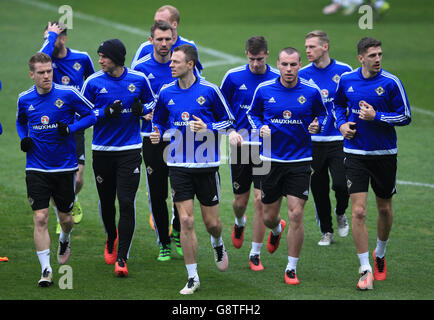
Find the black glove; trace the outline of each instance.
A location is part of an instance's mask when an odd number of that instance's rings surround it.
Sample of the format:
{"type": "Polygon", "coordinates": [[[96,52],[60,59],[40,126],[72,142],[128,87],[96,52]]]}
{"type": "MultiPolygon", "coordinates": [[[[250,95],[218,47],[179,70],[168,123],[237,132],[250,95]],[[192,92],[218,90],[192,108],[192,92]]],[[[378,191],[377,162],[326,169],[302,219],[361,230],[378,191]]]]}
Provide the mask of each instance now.
{"type": "Polygon", "coordinates": [[[135,97],[133,104],[131,105],[132,113],[134,116],[139,117],[143,115],[144,113],[144,107],[140,101],[139,98],[135,97]]]}
{"type": "Polygon", "coordinates": [[[33,141],[32,138],[28,137],[22,138],[20,146],[22,151],[24,152],[28,152],[32,146],[33,145],[33,141]]]}
{"type": "Polygon", "coordinates": [[[112,104],[107,106],[104,110],[104,113],[105,117],[110,118],[115,117],[119,117],[122,111],[122,103],[121,101],[117,101],[112,104]]]}
{"type": "Polygon", "coordinates": [[[69,126],[66,124],[62,122],[57,121],[57,126],[58,132],[60,136],[65,137],[69,135],[70,131],[69,126]]]}

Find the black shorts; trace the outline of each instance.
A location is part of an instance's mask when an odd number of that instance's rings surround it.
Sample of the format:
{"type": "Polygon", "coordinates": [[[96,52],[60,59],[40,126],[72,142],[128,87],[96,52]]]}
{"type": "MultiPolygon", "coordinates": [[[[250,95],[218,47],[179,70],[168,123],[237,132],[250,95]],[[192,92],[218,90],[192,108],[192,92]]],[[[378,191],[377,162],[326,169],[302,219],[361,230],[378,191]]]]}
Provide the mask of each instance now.
{"type": "Polygon", "coordinates": [[[261,196],[263,204],[270,204],[278,200],[280,197],[289,195],[297,197],[304,200],[308,200],[310,182],[312,170],[310,160],[309,162],[294,163],[278,163],[272,162],[270,172],[262,177],[261,182],[261,196]]]}
{"type": "Polygon", "coordinates": [[[261,175],[253,175],[253,168],[261,166],[262,162],[260,159],[259,153],[260,145],[243,145],[235,148],[231,147],[230,151],[230,173],[232,182],[233,194],[242,194],[250,190],[251,185],[253,181],[254,188],[260,189],[260,181],[261,175]]]}
{"type": "Polygon", "coordinates": [[[78,164],[85,165],[85,139],[84,130],[80,130],[75,132],[74,131],[74,136],[75,140],[77,155],[78,164]]]}
{"type": "Polygon", "coordinates": [[[220,178],[218,168],[219,167],[195,169],[175,167],[169,167],[169,174],[172,191],[173,201],[178,202],[194,199],[195,194],[201,204],[205,206],[213,206],[218,204],[220,200],[220,178]]]}
{"type": "Polygon", "coordinates": [[[346,153],[345,152],[344,166],[345,164],[347,184],[349,194],[363,192],[368,192],[370,182],[373,190],[376,196],[383,199],[390,199],[396,192],[397,155],[367,156],[362,156],[346,153]]]}
{"type": "Polygon", "coordinates": [[[33,211],[44,209],[49,207],[50,198],[52,197],[56,205],[57,209],[61,212],[67,213],[71,211],[74,204],[75,196],[75,171],[71,172],[51,173],[32,171],[26,171],[26,177],[27,193],[28,199],[33,211]]]}

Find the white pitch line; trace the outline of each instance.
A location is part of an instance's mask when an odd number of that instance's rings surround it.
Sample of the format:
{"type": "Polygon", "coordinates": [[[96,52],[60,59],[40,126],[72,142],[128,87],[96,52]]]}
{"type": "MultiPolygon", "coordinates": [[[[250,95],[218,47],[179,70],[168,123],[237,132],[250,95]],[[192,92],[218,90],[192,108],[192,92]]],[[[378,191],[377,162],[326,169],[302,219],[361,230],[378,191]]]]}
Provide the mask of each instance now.
{"type": "MultiPolygon", "coordinates": [[[[150,36],[149,32],[144,30],[119,23],[102,18],[87,14],[76,11],[73,11],[73,17],[90,22],[94,22],[108,27],[134,34],[147,38],[150,36]]],[[[197,45],[199,51],[205,53],[223,60],[224,61],[219,61],[204,63],[204,67],[207,66],[207,67],[221,65],[225,64],[228,65],[232,64],[245,63],[245,59],[229,54],[210,48],[205,47],[197,45]]],[[[43,9],[50,11],[58,12],[58,7],[50,4],[35,0],[13,0],[15,1],[34,6],[43,9]]]]}
{"type": "Polygon", "coordinates": [[[424,109],[412,106],[411,105],[411,110],[414,111],[424,114],[429,116],[434,117],[434,112],[424,109]]]}
{"type": "Polygon", "coordinates": [[[418,186],[428,188],[434,188],[434,185],[432,184],[423,183],[407,181],[397,180],[398,185],[399,184],[406,185],[418,186]]]}

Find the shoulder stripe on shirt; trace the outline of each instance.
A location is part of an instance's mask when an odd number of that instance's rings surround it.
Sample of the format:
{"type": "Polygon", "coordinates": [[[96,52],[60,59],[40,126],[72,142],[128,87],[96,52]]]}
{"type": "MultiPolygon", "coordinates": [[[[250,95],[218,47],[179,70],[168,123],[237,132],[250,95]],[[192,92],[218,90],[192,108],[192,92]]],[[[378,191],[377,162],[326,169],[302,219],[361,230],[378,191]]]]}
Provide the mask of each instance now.
{"type": "Polygon", "coordinates": [[[151,59],[151,54],[148,54],[139,59],[132,62],[130,70],[134,70],[134,69],[137,65],[145,62],[151,59]]]}
{"type": "Polygon", "coordinates": [[[35,90],[35,86],[32,86],[32,87],[25,91],[21,92],[18,96],[18,98],[19,98],[34,91],[35,90]]]}
{"type": "Polygon", "coordinates": [[[397,85],[401,95],[401,97],[403,101],[405,109],[405,114],[407,117],[411,117],[411,114],[407,104],[405,92],[401,82],[400,81],[397,77],[390,73],[386,71],[382,70],[381,75],[387,78],[394,80],[397,85]]]}
{"type": "Polygon", "coordinates": [[[147,42],[142,43],[137,50],[132,62],[133,63],[138,60],[138,58],[142,51],[144,47],[151,44],[150,41],[145,41],[147,42]]]}
{"type": "Polygon", "coordinates": [[[227,71],[223,78],[221,82],[221,84],[223,84],[228,76],[233,73],[238,72],[240,72],[246,70],[246,65],[242,65],[244,66],[239,66],[231,69],[227,71]]]}
{"type": "Polygon", "coordinates": [[[309,63],[309,64],[301,68],[299,71],[303,70],[312,66],[312,63],[309,63]]]}
{"type": "Polygon", "coordinates": [[[280,75],[280,71],[279,70],[275,68],[270,66],[270,71],[278,75],[279,77],[280,75]]]}
{"type": "Polygon", "coordinates": [[[258,89],[266,86],[274,84],[276,81],[276,79],[270,79],[272,80],[268,80],[261,83],[257,86],[254,92],[252,102],[249,107],[246,114],[248,122],[249,122],[253,130],[257,130],[260,128],[257,128],[249,113],[252,107],[252,104],[255,99],[258,89]]]}
{"type": "Polygon", "coordinates": [[[349,70],[353,70],[353,69],[350,65],[340,61],[336,60],[335,59],[335,63],[342,66],[346,66],[347,67],[351,69],[349,70]]]}
{"type": "Polygon", "coordinates": [[[92,103],[78,91],[75,87],[71,86],[60,85],[55,83],[54,85],[56,89],[61,90],[67,91],[71,91],[75,94],[91,109],[95,108],[94,107],[92,103]]]}
{"type": "Polygon", "coordinates": [[[101,70],[99,71],[98,71],[88,77],[85,81],[82,87],[80,92],[81,92],[82,95],[84,93],[86,88],[89,81],[95,78],[102,76],[105,73],[101,70]]]}

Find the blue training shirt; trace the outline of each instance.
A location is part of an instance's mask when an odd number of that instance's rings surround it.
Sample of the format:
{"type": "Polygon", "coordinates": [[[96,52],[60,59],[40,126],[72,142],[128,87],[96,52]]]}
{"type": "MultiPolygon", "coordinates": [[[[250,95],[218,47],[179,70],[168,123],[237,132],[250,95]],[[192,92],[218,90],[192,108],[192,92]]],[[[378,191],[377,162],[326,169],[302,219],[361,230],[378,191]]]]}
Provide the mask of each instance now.
{"type": "Polygon", "coordinates": [[[58,84],[73,86],[80,91],[85,79],[95,72],[92,61],[87,52],[83,52],[67,48],[67,55],[63,58],[56,58],[52,56],[53,54],[55,43],[58,35],[54,32],[50,31],[40,51],[48,55],[52,58],[53,66],[53,81],[58,84]]]}
{"type": "Polygon", "coordinates": [[[337,90],[334,103],[334,111],[337,128],[348,121],[356,123],[356,135],[351,140],[345,139],[344,144],[344,152],[361,155],[380,155],[397,154],[397,138],[394,126],[401,126],[408,125],[411,121],[411,111],[405,90],[401,82],[397,77],[382,69],[376,76],[367,79],[362,76],[361,67],[351,72],[343,74],[340,80],[337,90]],[[360,109],[359,105],[362,100],[373,106],[376,112],[374,121],[360,120],[359,115],[360,109]],[[349,113],[347,117],[347,106],[349,113]]]}
{"type": "MultiPolygon", "coordinates": [[[[166,63],[160,63],[155,60],[153,53],[150,53],[133,63],[131,69],[139,71],[145,74],[148,79],[155,94],[158,95],[161,87],[165,84],[168,84],[176,79],[172,77],[170,65],[170,61],[166,63]]],[[[152,121],[142,119],[141,136],[149,136],[152,131],[152,121]]]]}
{"type": "Polygon", "coordinates": [[[327,115],[327,111],[323,103],[319,88],[313,83],[299,77],[296,85],[292,88],[287,88],[282,85],[279,77],[262,83],[257,87],[250,107],[247,114],[249,120],[253,128],[259,131],[262,126],[268,125],[271,130],[271,143],[262,142],[260,153],[262,160],[268,161],[285,163],[307,161],[312,161],[312,150],[311,135],[308,131],[309,124],[318,116],[320,127],[327,115]]]}
{"type": "Polygon", "coordinates": [[[153,126],[156,126],[162,135],[171,139],[170,150],[168,154],[167,165],[172,166],[188,168],[197,168],[218,167],[220,163],[219,143],[220,133],[233,127],[232,123],[234,119],[226,102],[218,87],[202,78],[197,78],[194,84],[187,89],[180,88],[177,80],[161,88],[155,108],[153,120],[153,126]],[[207,125],[207,129],[202,132],[192,132],[190,128],[189,121],[194,120],[193,115],[201,119],[207,125]]]}
{"type": "MultiPolygon", "coordinates": [[[[131,68],[133,68],[133,66],[137,61],[138,60],[147,55],[151,53],[153,53],[153,46],[150,41],[146,41],[139,46],[132,61],[131,68]]],[[[178,35],[178,37],[176,41],[172,46],[172,50],[177,47],[181,45],[187,44],[193,46],[197,51],[197,47],[194,41],[189,40],[178,35]]],[[[195,68],[195,74],[200,75],[203,68],[203,67],[198,59],[196,67],[195,68]]]]}
{"type": "Polygon", "coordinates": [[[273,68],[268,65],[265,74],[255,74],[249,69],[249,63],[229,70],[225,75],[220,86],[221,91],[225,97],[228,104],[231,108],[232,113],[236,120],[235,127],[238,133],[242,135],[243,139],[243,143],[259,143],[258,137],[251,137],[252,128],[247,118],[246,114],[252,101],[253,95],[257,86],[262,82],[276,78],[280,75],[279,70],[273,68]]]}
{"type": "Polygon", "coordinates": [[[137,96],[144,105],[145,109],[145,113],[152,111],[155,102],[155,98],[149,82],[144,74],[135,70],[131,70],[125,67],[123,74],[119,77],[113,77],[102,71],[98,71],[87,79],[84,84],[81,93],[95,105],[95,112],[98,122],[94,125],[92,146],[92,150],[99,151],[120,151],[136,149],[140,149],[142,145],[140,133],[140,119],[132,114],[131,106],[137,96]],[[104,114],[104,109],[109,105],[119,100],[122,102],[122,111],[120,117],[114,118],[106,118],[104,114]]]}
{"type": "Polygon", "coordinates": [[[317,68],[314,63],[311,63],[299,70],[299,76],[304,79],[313,81],[320,89],[322,97],[328,112],[326,123],[322,131],[317,134],[312,135],[311,140],[317,142],[342,141],[343,137],[339,130],[335,127],[335,120],[332,113],[334,97],[340,77],[343,73],[352,71],[352,68],[347,64],[331,59],[330,64],[324,68],[317,68]]]}
{"type": "Polygon", "coordinates": [[[22,139],[28,136],[33,140],[33,144],[30,150],[26,154],[26,170],[46,172],[58,172],[73,171],[78,169],[75,141],[73,133],[93,125],[96,121],[96,117],[92,111],[93,105],[74,88],[53,83],[53,86],[49,93],[43,94],[39,94],[34,86],[19,95],[17,103],[17,116],[16,124],[19,137],[22,139]],[[66,138],[59,135],[57,127],[57,120],[69,125],[70,133],[66,138]],[[80,121],[74,121],[74,116],[77,112],[81,117],[80,121]]]}

